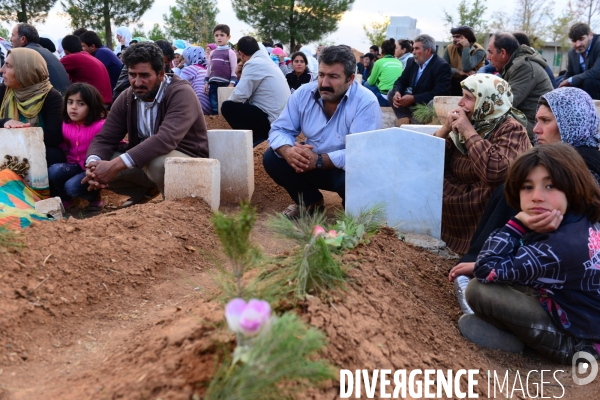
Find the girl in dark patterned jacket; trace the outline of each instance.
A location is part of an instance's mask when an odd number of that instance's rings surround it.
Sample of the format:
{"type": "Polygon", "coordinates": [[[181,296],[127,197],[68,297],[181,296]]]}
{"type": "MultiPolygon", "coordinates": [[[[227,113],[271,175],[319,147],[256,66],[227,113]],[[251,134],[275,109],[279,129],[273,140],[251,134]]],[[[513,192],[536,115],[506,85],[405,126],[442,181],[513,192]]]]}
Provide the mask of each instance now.
{"type": "Polygon", "coordinates": [[[559,143],[534,148],[517,159],[509,171],[505,189],[506,198],[510,206],[521,211],[502,228],[497,230],[489,237],[477,259],[473,272],[476,278],[468,284],[465,295],[468,303],[475,313],[461,316],[458,328],[464,336],[480,346],[520,352],[525,344],[554,361],[569,364],[576,352],[584,351],[599,359],[600,348],[600,191],[581,156],[570,145],[559,143]]]}

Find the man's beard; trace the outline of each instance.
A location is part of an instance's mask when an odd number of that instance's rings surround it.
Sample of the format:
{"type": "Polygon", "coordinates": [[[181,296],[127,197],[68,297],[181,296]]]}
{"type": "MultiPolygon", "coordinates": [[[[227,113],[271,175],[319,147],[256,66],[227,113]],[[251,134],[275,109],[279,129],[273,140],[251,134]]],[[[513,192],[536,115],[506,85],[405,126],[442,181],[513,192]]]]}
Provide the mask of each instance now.
{"type": "MultiPolygon", "coordinates": [[[[136,92],[136,96],[140,99],[144,101],[146,101],[149,99],[154,99],[158,92],[160,88],[160,84],[157,85],[157,86],[143,94],[137,94],[136,92]]],[[[141,86],[137,88],[140,89],[144,89],[147,87],[143,86],[141,86]]],[[[136,89],[135,87],[134,90],[136,89]]]]}

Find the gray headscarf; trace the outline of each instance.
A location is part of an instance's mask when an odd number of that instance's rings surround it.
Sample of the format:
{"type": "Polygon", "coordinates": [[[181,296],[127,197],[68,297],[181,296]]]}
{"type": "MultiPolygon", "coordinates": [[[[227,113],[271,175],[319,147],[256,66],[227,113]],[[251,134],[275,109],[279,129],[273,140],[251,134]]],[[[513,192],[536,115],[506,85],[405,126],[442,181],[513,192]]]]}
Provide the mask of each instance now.
{"type": "Polygon", "coordinates": [[[566,143],[575,148],[583,146],[599,148],[600,143],[600,135],[597,130],[600,123],[597,111],[592,99],[586,91],[573,87],[564,87],[553,90],[542,96],[548,103],[557,123],[562,142],[566,143]]]}
{"type": "Polygon", "coordinates": [[[204,49],[198,46],[189,46],[183,51],[182,55],[185,59],[187,65],[198,65],[202,66],[206,68],[207,62],[204,49]]]}

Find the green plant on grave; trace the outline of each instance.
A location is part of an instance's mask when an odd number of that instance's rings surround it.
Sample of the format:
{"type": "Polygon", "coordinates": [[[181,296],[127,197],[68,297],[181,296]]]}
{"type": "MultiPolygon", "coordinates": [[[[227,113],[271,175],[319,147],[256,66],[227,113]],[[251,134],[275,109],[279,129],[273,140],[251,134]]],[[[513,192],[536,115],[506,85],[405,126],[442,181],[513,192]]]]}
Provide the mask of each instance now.
{"type": "Polygon", "coordinates": [[[24,247],[24,245],[19,235],[16,233],[10,230],[4,225],[0,227],[0,252],[6,252],[10,250],[15,251],[20,251],[20,249],[24,247]]]}
{"type": "Polygon", "coordinates": [[[294,398],[308,387],[317,385],[321,381],[335,378],[334,370],[325,361],[315,358],[326,346],[325,335],[315,328],[309,327],[292,311],[281,316],[272,318],[270,322],[243,352],[235,354],[233,360],[225,360],[223,364],[210,384],[205,396],[206,400],[227,400],[231,399],[244,400],[278,400],[284,398],[294,398]]]}
{"type": "Polygon", "coordinates": [[[413,114],[413,118],[420,122],[422,124],[441,124],[434,107],[429,105],[423,104],[417,104],[411,108],[413,114]]]}
{"type": "Polygon", "coordinates": [[[345,269],[341,264],[340,257],[344,250],[351,249],[363,242],[383,224],[384,208],[378,205],[368,210],[361,211],[357,217],[343,212],[338,213],[336,223],[325,229],[326,223],[325,215],[321,212],[303,215],[293,222],[281,214],[270,219],[268,225],[278,235],[295,241],[299,246],[299,250],[288,260],[282,261],[283,267],[263,274],[261,278],[280,287],[293,287],[293,292],[296,298],[303,299],[311,292],[325,292],[343,288],[347,275],[345,269]]]}
{"type": "MultiPolygon", "coordinates": [[[[250,233],[256,221],[256,209],[247,202],[239,204],[241,209],[239,213],[229,216],[217,211],[212,218],[212,222],[218,237],[223,247],[225,253],[231,264],[233,274],[235,282],[235,297],[244,298],[244,288],[242,280],[245,271],[255,265],[260,256],[260,252],[250,241],[250,233]]],[[[225,291],[231,285],[225,285],[225,291]]]]}

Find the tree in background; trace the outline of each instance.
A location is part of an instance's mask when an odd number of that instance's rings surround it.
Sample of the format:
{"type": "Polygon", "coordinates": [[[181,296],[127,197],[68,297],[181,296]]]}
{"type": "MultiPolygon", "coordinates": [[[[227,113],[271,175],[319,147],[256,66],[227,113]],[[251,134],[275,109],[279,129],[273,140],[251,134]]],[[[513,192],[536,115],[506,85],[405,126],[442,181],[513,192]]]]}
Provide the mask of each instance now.
{"type": "Polygon", "coordinates": [[[316,41],[336,30],[343,13],[349,10],[355,0],[232,0],[232,5],[238,19],[249,24],[261,37],[288,44],[292,50],[298,43],[305,44],[316,41]]]}
{"type": "Polygon", "coordinates": [[[576,13],[579,16],[579,20],[586,23],[591,27],[593,32],[598,25],[598,21],[597,17],[600,11],[600,0],[577,0],[576,13]]]}
{"type": "Polygon", "coordinates": [[[138,23],[138,25],[137,23],[132,32],[132,38],[137,37],[146,37],[146,34],[144,30],[144,23],[142,22],[138,23]]]}
{"type": "Polygon", "coordinates": [[[390,23],[390,17],[382,15],[380,20],[372,22],[369,24],[363,24],[362,27],[366,37],[367,37],[367,44],[381,46],[382,42],[386,39],[386,35],[388,27],[390,23]]]}
{"type": "Polygon", "coordinates": [[[548,37],[548,26],[551,24],[553,13],[554,2],[543,0],[517,0],[517,7],[513,16],[514,30],[526,33],[529,37],[532,47],[540,49],[544,44],[544,39],[548,37]]]}
{"type": "Polygon", "coordinates": [[[143,15],[152,5],[155,0],[64,0],[61,4],[71,20],[70,26],[76,29],[82,27],[90,28],[98,31],[103,30],[106,36],[106,46],[113,49],[113,36],[111,23],[115,26],[129,25],[133,23],[138,22],[143,15]]]}
{"type": "Polygon", "coordinates": [[[155,23],[152,28],[148,33],[146,37],[152,41],[156,41],[162,39],[168,39],[168,35],[163,31],[158,23],[155,23]]]}
{"type": "Polygon", "coordinates": [[[462,0],[459,4],[458,9],[458,17],[444,10],[444,18],[449,38],[451,38],[450,30],[451,28],[465,25],[472,28],[476,36],[478,43],[483,44],[488,34],[488,23],[484,17],[487,7],[482,0],[475,0],[470,6],[466,0],[462,0]]]}
{"type": "Polygon", "coordinates": [[[213,29],[216,24],[216,16],[219,11],[216,5],[216,0],[176,0],[176,6],[169,6],[170,15],[163,15],[167,34],[176,39],[183,39],[204,46],[213,41],[213,29]]]}
{"type": "Polygon", "coordinates": [[[576,14],[570,0],[560,16],[553,17],[551,23],[548,28],[549,37],[554,44],[554,59],[551,65],[560,66],[557,59],[560,50],[566,50],[572,45],[568,36],[568,31],[571,25],[573,25],[576,21],[576,14]]]}
{"type": "Polygon", "coordinates": [[[17,22],[34,23],[38,22],[43,23],[47,18],[49,10],[53,7],[57,0],[2,0],[0,3],[0,20],[8,22],[17,22]]]}
{"type": "Polygon", "coordinates": [[[5,39],[8,41],[10,38],[10,33],[8,29],[2,26],[0,26],[0,37],[5,39]]]}

